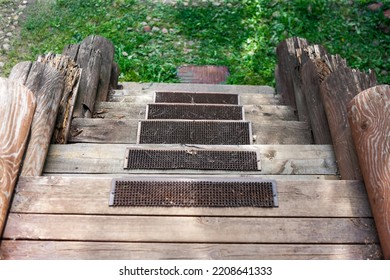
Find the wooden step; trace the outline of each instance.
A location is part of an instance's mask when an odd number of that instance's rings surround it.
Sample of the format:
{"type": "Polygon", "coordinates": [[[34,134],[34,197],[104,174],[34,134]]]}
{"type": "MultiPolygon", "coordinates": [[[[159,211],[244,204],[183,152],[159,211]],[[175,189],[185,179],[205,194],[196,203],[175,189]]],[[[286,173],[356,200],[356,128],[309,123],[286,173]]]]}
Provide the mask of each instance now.
{"type": "MultiPolygon", "coordinates": [[[[146,109],[148,104],[139,104],[128,102],[99,102],[95,104],[94,118],[113,119],[145,119],[146,109]]],[[[279,120],[284,121],[297,121],[297,116],[295,112],[291,107],[280,105],[244,105],[244,119],[252,122],[271,121],[275,121],[279,120]]]]}
{"type": "Polygon", "coordinates": [[[26,260],[127,260],[165,260],[169,259],[226,260],[306,260],[310,259],[319,260],[360,260],[381,259],[381,253],[380,246],[376,244],[360,244],[356,245],[336,244],[223,244],[208,243],[206,244],[188,243],[156,243],[124,242],[120,243],[110,242],[82,242],[40,241],[19,241],[3,240],[1,246],[1,251],[3,259],[26,260]]]}
{"type": "MultiPolygon", "coordinates": [[[[68,143],[137,143],[137,138],[139,120],[134,120],[123,119],[118,120],[112,119],[101,119],[97,118],[93,119],[85,119],[77,118],[72,121],[71,135],[68,143]]],[[[308,124],[304,122],[290,121],[264,121],[264,122],[252,124],[252,134],[254,137],[254,144],[312,144],[312,139],[310,129],[308,124]]]]}
{"type": "Polygon", "coordinates": [[[211,146],[197,145],[182,146],[180,145],[146,145],[124,144],[90,144],[78,143],[80,144],[58,145],[51,145],[46,161],[44,172],[46,174],[60,173],[89,174],[129,174],[133,173],[156,174],[184,174],[188,173],[197,174],[224,174],[267,175],[311,175],[315,176],[322,175],[337,175],[338,173],[332,146],[330,145],[257,145],[235,146],[221,146],[215,145],[211,146]],[[219,150],[242,151],[254,151],[258,153],[260,158],[261,170],[247,172],[233,171],[203,170],[136,170],[123,168],[125,160],[127,148],[188,150],[193,152],[197,150],[219,150]]]}
{"type": "MultiPolygon", "coordinates": [[[[142,104],[155,103],[155,92],[151,91],[140,92],[136,92],[120,90],[116,90],[116,91],[109,95],[108,100],[110,102],[129,102],[137,104],[142,104]]],[[[247,93],[245,94],[239,94],[239,105],[281,105],[282,103],[280,96],[276,95],[266,94],[247,93]]]]}
{"type": "Polygon", "coordinates": [[[205,92],[209,92],[232,93],[244,93],[265,94],[269,94],[273,95],[275,92],[274,88],[267,86],[236,85],[222,85],[200,84],[195,84],[175,83],[177,84],[169,83],[148,83],[126,82],[121,83],[124,90],[135,91],[143,91],[147,90],[152,91],[182,91],[205,92]]]}
{"type": "Polygon", "coordinates": [[[4,234],[1,250],[4,258],[11,258],[15,256],[22,258],[35,258],[39,256],[46,258],[77,257],[91,251],[94,243],[94,257],[103,259],[117,256],[121,259],[131,249],[137,250],[131,258],[147,258],[152,256],[180,258],[203,252],[198,258],[208,257],[211,249],[227,250],[227,256],[241,256],[245,259],[261,258],[262,250],[268,249],[268,255],[278,258],[290,251],[290,258],[343,258],[367,256],[371,258],[382,258],[374,225],[363,183],[358,181],[277,181],[279,208],[200,208],[140,207],[107,207],[112,177],[99,178],[77,177],[27,177],[21,178],[18,184],[14,201],[4,234]],[[191,249],[176,256],[171,256],[174,245],[179,247],[186,246],[191,249]],[[45,256],[43,248],[53,252],[52,256],[45,256]],[[146,244],[145,253],[139,246],[146,244]],[[331,255],[330,248],[338,251],[331,255]],[[281,248],[286,248],[287,252],[281,253],[281,248]],[[252,248],[257,248],[261,252],[254,252],[252,248]],[[35,252],[38,245],[41,249],[35,252]]]}

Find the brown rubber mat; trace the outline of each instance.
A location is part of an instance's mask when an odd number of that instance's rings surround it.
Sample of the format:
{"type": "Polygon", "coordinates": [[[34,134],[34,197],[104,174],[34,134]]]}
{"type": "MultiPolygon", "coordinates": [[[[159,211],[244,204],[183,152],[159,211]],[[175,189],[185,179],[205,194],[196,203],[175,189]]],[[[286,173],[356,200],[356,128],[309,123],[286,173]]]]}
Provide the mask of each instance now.
{"type": "Polygon", "coordinates": [[[243,120],[243,106],[227,105],[209,105],[167,104],[149,104],[147,108],[147,114],[146,112],[147,119],[179,119],[202,120],[243,120]]]}
{"type": "Polygon", "coordinates": [[[251,126],[250,122],[238,121],[172,121],[160,120],[158,121],[148,120],[139,122],[138,137],[138,144],[193,144],[216,145],[249,145],[252,143],[251,134],[251,126]]]}
{"type": "Polygon", "coordinates": [[[260,161],[258,153],[254,151],[246,151],[214,150],[207,150],[189,149],[185,150],[151,149],[134,149],[128,148],[124,169],[185,169],[208,170],[220,170],[243,171],[255,171],[260,170],[260,161]]]}
{"type": "Polygon", "coordinates": [[[224,104],[239,105],[239,99],[237,94],[210,93],[205,93],[183,92],[155,92],[155,103],[180,103],[203,104],[224,104]]]}
{"type": "Polygon", "coordinates": [[[114,179],[112,183],[109,206],[136,207],[277,207],[278,205],[276,186],[275,182],[270,180],[228,180],[224,181],[210,180],[205,181],[201,180],[186,180],[182,179],[170,180],[130,180],[114,179]]]}

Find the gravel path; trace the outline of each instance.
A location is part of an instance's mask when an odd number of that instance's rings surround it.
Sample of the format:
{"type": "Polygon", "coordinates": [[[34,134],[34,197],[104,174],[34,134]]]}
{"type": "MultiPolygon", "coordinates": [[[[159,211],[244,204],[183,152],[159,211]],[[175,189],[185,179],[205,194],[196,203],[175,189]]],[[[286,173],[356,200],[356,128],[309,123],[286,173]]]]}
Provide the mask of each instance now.
{"type": "Polygon", "coordinates": [[[20,20],[21,20],[28,5],[34,3],[34,0],[0,0],[0,77],[4,76],[3,71],[2,71],[6,61],[6,55],[11,49],[11,42],[14,38],[18,36],[20,31],[19,24],[20,20]]]}

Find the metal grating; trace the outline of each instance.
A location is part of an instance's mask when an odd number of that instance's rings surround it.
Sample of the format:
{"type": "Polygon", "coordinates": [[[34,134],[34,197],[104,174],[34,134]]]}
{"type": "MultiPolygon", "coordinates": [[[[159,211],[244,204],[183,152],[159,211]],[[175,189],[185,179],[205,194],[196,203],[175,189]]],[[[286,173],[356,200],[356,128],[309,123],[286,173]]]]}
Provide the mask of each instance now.
{"type": "Polygon", "coordinates": [[[147,119],[187,119],[196,120],[196,119],[203,120],[243,120],[243,106],[225,105],[195,105],[173,104],[149,104],[147,111],[147,119]]]}
{"type": "Polygon", "coordinates": [[[125,169],[190,169],[213,170],[252,171],[260,170],[260,160],[257,152],[253,151],[206,150],[197,150],[193,149],[185,150],[137,149],[132,149],[128,148],[125,163],[125,169]]]}
{"type": "Polygon", "coordinates": [[[277,207],[278,203],[277,198],[276,185],[274,181],[264,181],[258,180],[254,181],[215,181],[185,180],[181,179],[168,181],[160,180],[140,181],[142,180],[122,180],[113,179],[109,205],[114,206],[161,207],[277,207]]]}
{"type": "Polygon", "coordinates": [[[156,92],[155,97],[155,103],[191,103],[200,104],[198,103],[205,104],[226,104],[239,105],[239,99],[237,94],[210,93],[205,93],[183,92],[156,92]]]}
{"type": "Polygon", "coordinates": [[[229,121],[151,121],[140,121],[138,132],[138,144],[194,144],[217,145],[251,145],[251,127],[249,122],[229,121]]]}

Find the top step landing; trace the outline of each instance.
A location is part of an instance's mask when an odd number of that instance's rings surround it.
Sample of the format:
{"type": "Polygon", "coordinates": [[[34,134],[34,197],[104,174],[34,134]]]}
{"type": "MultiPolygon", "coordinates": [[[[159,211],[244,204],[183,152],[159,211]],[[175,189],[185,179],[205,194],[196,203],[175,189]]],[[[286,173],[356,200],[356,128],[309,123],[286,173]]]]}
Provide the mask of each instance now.
{"type": "Polygon", "coordinates": [[[175,91],[194,92],[198,92],[227,93],[240,93],[263,94],[267,94],[274,95],[275,91],[274,88],[267,86],[240,85],[226,85],[204,84],[169,83],[146,83],[126,82],[121,83],[121,84],[125,90],[136,91],[175,91]]]}

